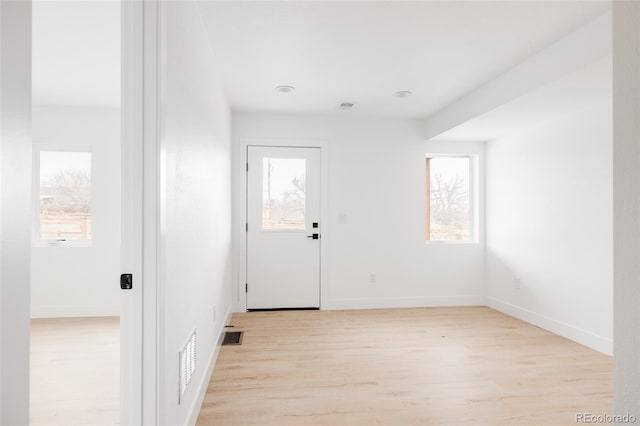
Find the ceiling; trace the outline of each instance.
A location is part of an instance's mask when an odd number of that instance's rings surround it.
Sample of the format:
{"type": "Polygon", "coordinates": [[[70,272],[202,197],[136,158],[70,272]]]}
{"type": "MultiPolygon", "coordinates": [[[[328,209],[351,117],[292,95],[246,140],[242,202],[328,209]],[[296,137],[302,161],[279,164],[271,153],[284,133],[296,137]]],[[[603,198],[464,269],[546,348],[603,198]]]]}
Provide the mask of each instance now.
{"type": "Polygon", "coordinates": [[[328,113],[407,118],[426,117],[490,80],[561,37],[610,9],[609,1],[466,1],[376,1],[372,2],[352,1],[256,1],[200,1],[200,7],[230,104],[234,111],[262,111],[328,113]],[[295,92],[287,94],[278,93],[273,89],[278,85],[295,85],[295,92]],[[352,102],[356,104],[351,111],[339,111],[337,107],[340,102],[352,102]],[[414,95],[407,98],[393,98],[392,93],[409,89],[414,95]]]}
{"type": "Polygon", "coordinates": [[[43,105],[94,106],[118,107],[120,98],[120,6],[118,1],[83,0],[79,1],[53,1],[37,0],[33,2],[32,75],[33,103],[43,105]]]}
{"type": "MultiPolygon", "coordinates": [[[[480,1],[334,1],[200,1],[200,7],[228,98],[234,111],[306,112],[412,118],[423,118],[437,111],[583,24],[610,9],[609,1],[504,1],[500,2],[480,1]],[[273,88],[283,84],[296,86],[295,93],[278,94],[273,88]],[[409,89],[414,95],[407,98],[394,98],[391,93],[409,89]],[[341,111],[336,108],[340,102],[355,102],[353,110],[341,111]]],[[[80,105],[118,107],[120,98],[120,6],[117,0],[89,0],[75,1],[35,0],[33,6],[33,104],[80,105]]]]}

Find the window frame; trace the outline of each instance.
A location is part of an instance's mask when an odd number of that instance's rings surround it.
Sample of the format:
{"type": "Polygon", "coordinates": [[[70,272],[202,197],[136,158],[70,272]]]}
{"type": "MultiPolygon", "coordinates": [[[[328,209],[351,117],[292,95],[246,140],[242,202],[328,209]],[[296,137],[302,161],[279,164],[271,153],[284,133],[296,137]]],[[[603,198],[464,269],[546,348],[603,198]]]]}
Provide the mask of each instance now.
{"type": "MultiPolygon", "coordinates": [[[[305,206],[303,228],[264,228],[264,217],[262,218],[259,231],[261,232],[276,233],[308,233],[308,223],[310,223],[308,219],[307,209],[306,188],[305,191],[305,206]]],[[[307,158],[287,157],[264,157],[262,165],[261,164],[263,177],[264,180],[265,167],[264,160],[270,159],[285,160],[303,160],[305,167],[305,182],[307,175],[307,158]]],[[[264,207],[264,197],[262,201],[264,207]]],[[[265,183],[263,180],[263,189],[265,183]]]]}
{"type": "Polygon", "coordinates": [[[446,153],[430,152],[425,155],[425,176],[426,174],[425,189],[426,198],[425,207],[425,244],[479,244],[479,202],[478,198],[480,191],[478,186],[479,182],[479,154],[469,153],[446,153]],[[431,215],[431,191],[430,187],[431,179],[430,160],[435,158],[465,158],[469,160],[469,209],[470,213],[469,226],[469,231],[470,237],[466,240],[434,240],[430,239],[431,215]]]}
{"type": "Polygon", "coordinates": [[[89,146],[84,145],[80,146],[45,144],[33,144],[32,177],[33,181],[32,190],[32,212],[33,216],[32,223],[32,247],[92,247],[94,236],[93,232],[94,206],[94,150],[89,146]],[[40,239],[40,152],[68,152],[89,153],[91,158],[90,163],[90,185],[91,197],[89,203],[91,213],[92,227],[92,232],[90,238],[86,239],[40,239]]]}

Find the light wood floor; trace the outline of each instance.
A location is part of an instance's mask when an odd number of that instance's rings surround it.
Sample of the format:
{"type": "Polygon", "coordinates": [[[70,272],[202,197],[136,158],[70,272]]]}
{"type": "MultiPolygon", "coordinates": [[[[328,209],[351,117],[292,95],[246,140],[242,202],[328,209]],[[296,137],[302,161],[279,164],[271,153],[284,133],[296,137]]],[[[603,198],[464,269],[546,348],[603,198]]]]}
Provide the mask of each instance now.
{"type": "Polygon", "coordinates": [[[523,425],[532,426],[575,425],[576,412],[612,413],[612,358],[485,307],[465,307],[351,311],[318,311],[268,312],[237,314],[232,317],[233,330],[245,332],[242,345],[222,347],[198,420],[200,426],[231,425],[487,425],[523,425]]]}
{"type": "Polygon", "coordinates": [[[119,318],[115,317],[94,318],[34,319],[31,324],[31,354],[30,409],[31,425],[54,426],[66,426],[85,425],[98,426],[119,424],[119,385],[120,343],[119,318]]]}

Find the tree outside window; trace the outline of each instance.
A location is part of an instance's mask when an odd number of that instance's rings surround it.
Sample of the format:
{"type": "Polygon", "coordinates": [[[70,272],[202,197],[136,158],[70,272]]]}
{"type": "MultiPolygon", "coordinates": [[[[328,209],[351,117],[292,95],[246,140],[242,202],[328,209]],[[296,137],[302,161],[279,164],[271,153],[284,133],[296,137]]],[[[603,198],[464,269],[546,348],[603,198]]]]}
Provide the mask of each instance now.
{"type": "Polygon", "coordinates": [[[471,158],[467,156],[432,156],[426,158],[427,184],[427,196],[426,239],[432,241],[472,241],[472,218],[470,177],[471,179],[471,158]]]}
{"type": "Polygon", "coordinates": [[[53,151],[40,151],[39,162],[39,219],[38,234],[40,240],[54,240],[58,241],[75,240],[91,240],[91,152],[53,151]]]}

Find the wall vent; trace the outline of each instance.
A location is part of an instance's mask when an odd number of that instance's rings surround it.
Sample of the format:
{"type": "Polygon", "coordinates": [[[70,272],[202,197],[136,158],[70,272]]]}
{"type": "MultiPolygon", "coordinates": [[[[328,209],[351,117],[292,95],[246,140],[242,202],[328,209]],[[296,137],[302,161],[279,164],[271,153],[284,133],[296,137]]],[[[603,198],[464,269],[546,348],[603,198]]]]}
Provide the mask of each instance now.
{"type": "Polygon", "coordinates": [[[179,403],[181,403],[184,394],[196,368],[196,332],[195,329],[189,339],[182,349],[179,354],[179,403]]]}
{"type": "Polygon", "coordinates": [[[349,110],[354,107],[354,103],[348,102],[343,102],[339,104],[338,109],[343,110],[349,110]]]}

